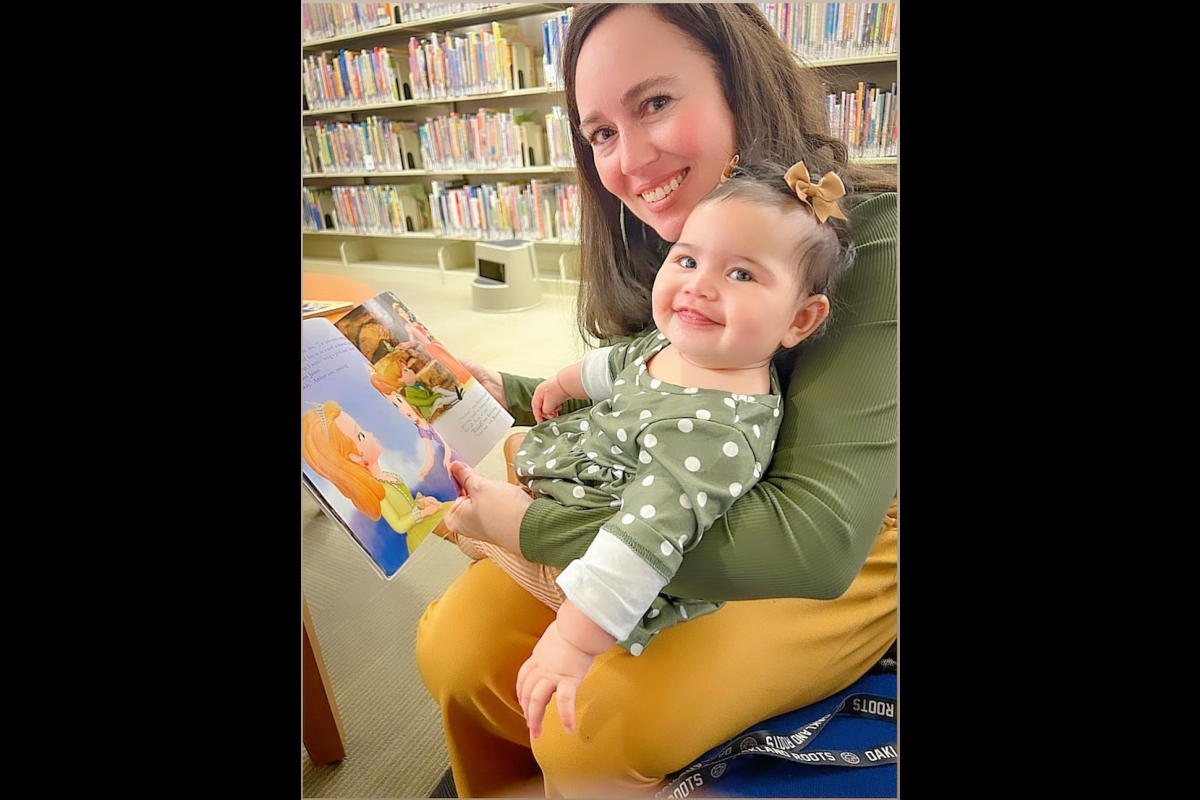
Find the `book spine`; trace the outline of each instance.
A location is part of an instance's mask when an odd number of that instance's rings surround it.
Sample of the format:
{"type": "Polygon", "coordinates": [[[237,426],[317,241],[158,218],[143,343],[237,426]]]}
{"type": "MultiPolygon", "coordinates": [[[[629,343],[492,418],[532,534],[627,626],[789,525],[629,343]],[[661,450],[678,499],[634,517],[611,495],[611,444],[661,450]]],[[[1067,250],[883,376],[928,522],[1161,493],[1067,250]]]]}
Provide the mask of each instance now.
{"type": "Polygon", "coordinates": [[[338,84],[339,90],[338,96],[340,101],[344,104],[350,99],[350,93],[349,66],[346,61],[346,52],[344,49],[337,55],[338,72],[339,80],[338,84]]]}
{"type": "Polygon", "coordinates": [[[494,21],[492,27],[493,44],[495,49],[495,61],[497,68],[502,74],[498,76],[497,84],[499,91],[507,91],[512,89],[515,84],[512,81],[511,76],[504,68],[505,61],[504,56],[507,42],[502,33],[499,23],[494,21]]]}
{"type": "Polygon", "coordinates": [[[558,83],[557,76],[552,61],[552,53],[550,41],[550,31],[551,21],[547,20],[542,23],[543,43],[543,66],[547,84],[552,86],[558,83]]]}
{"type": "Polygon", "coordinates": [[[375,64],[374,54],[372,51],[362,50],[356,59],[361,66],[361,80],[364,98],[367,103],[375,103],[379,101],[377,89],[377,77],[374,64],[375,64]]]}

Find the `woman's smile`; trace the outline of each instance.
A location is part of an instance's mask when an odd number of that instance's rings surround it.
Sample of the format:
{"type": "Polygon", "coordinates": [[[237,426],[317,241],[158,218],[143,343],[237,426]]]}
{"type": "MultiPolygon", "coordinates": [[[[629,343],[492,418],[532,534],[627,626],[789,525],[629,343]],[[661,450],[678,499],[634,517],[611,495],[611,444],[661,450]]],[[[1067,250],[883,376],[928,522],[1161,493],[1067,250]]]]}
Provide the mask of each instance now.
{"type": "Polygon", "coordinates": [[[639,192],[643,199],[648,204],[652,204],[665,198],[673,193],[682,183],[690,172],[690,168],[685,168],[667,182],[655,188],[648,191],[639,192]]]}

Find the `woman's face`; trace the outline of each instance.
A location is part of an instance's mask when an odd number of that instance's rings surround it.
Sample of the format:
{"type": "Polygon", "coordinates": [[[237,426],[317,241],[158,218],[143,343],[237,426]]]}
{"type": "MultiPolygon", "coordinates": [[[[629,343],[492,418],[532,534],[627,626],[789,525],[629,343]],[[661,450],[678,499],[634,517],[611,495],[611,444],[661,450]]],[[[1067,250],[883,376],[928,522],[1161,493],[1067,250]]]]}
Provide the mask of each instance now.
{"type": "Polygon", "coordinates": [[[681,30],[660,20],[652,10],[639,5],[613,10],[595,26],[581,48],[576,71],[576,94],[584,139],[592,146],[597,171],[604,186],[665,240],[675,242],[691,209],[715,186],[735,150],[735,124],[711,62],[681,30]]]}

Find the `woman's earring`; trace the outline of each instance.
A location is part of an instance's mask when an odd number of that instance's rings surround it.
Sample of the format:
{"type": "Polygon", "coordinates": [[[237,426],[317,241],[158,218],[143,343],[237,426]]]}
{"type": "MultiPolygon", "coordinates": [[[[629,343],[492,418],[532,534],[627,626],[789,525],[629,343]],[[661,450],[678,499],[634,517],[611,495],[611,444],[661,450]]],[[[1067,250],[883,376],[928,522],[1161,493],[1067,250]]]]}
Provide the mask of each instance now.
{"type": "Polygon", "coordinates": [[[626,233],[625,220],[625,207],[622,201],[621,203],[620,214],[620,226],[623,242],[627,253],[629,249],[626,233]]]}

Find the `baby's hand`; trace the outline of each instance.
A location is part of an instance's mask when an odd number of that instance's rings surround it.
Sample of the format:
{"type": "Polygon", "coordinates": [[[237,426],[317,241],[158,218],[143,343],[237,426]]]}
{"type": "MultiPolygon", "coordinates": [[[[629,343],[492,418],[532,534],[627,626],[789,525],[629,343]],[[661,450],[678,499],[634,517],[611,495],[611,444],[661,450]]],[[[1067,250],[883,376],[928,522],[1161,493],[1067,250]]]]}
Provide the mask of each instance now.
{"type": "Polygon", "coordinates": [[[542,422],[548,418],[553,418],[558,416],[563,403],[569,397],[556,376],[541,382],[536,388],[531,401],[531,409],[537,422],[542,422]]]}
{"type": "Polygon", "coordinates": [[[559,714],[564,730],[572,733],[575,728],[575,698],[578,687],[589,670],[596,656],[585,652],[562,637],[558,630],[558,622],[550,624],[533,650],[531,657],[520,668],[517,681],[517,697],[527,721],[531,737],[536,739],[541,735],[546,708],[552,695],[557,694],[559,714]]]}

